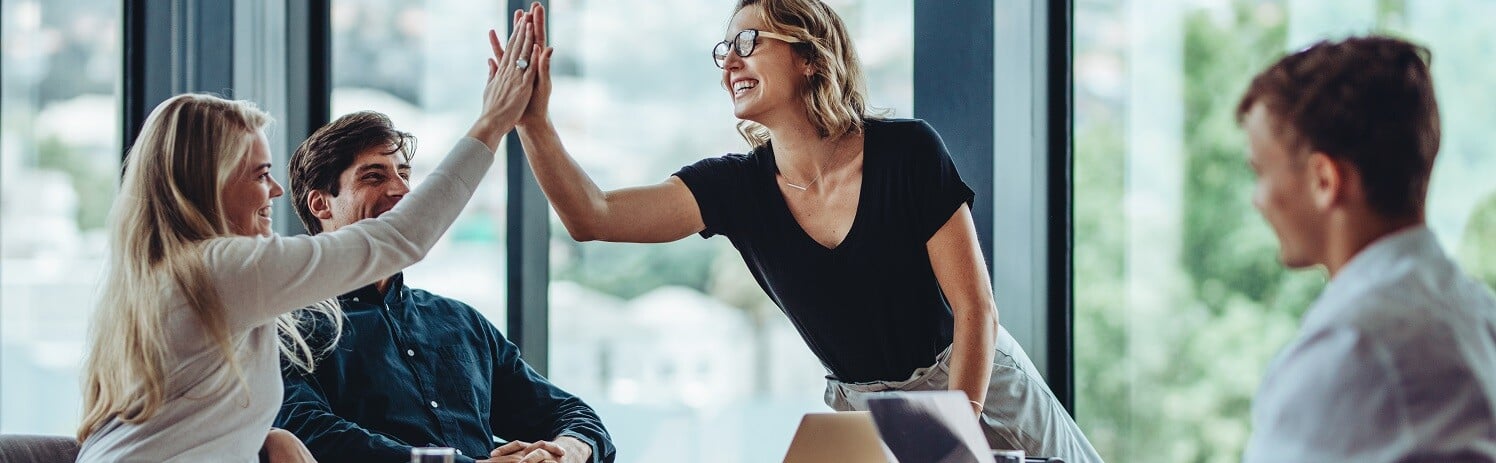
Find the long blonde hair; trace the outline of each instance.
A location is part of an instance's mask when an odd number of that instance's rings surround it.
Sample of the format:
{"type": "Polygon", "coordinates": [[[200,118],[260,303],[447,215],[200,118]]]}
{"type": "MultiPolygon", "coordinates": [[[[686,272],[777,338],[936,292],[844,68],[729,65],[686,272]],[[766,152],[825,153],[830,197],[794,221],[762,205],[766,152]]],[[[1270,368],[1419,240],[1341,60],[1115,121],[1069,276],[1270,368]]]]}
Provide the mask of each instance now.
{"type": "MultiPolygon", "coordinates": [[[[802,96],[808,117],[823,138],[860,133],[864,119],[875,117],[867,113],[866,79],[849,34],[839,16],[823,2],[818,0],[739,0],[733,12],[733,17],[748,6],[757,5],[759,18],[769,31],[795,37],[803,42],[790,44],[798,54],[809,62],[814,72],[807,79],[808,88],[802,96]]],[[[750,121],[740,121],[737,125],[739,133],[755,149],[769,142],[770,134],[766,127],[750,121]]]]}
{"type": "MultiPolygon", "coordinates": [[[[110,212],[108,227],[110,251],[101,296],[91,322],[83,382],[84,417],[77,436],[81,442],[112,417],[130,423],[142,422],[157,413],[168,397],[167,376],[172,359],[167,332],[169,301],[163,290],[170,288],[181,294],[241,384],[245,379],[225,318],[225,307],[212,281],[200,250],[209,239],[232,236],[220,194],[252,147],[257,132],[270,123],[270,117],[251,103],[198,94],[184,94],[164,101],[152,111],[127,156],[121,187],[110,212]]],[[[335,303],[325,302],[277,318],[281,352],[294,364],[310,371],[316,361],[313,350],[297,328],[312,321],[305,311],[327,315],[341,328],[341,314],[335,303]]]]}

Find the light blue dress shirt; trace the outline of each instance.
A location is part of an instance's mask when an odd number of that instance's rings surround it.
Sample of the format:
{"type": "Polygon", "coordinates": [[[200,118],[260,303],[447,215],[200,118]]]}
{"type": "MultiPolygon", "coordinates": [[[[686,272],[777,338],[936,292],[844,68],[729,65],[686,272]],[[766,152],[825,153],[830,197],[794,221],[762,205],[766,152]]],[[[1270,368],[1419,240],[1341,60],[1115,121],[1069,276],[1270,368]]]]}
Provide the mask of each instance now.
{"type": "Polygon", "coordinates": [[[1252,406],[1253,433],[1245,453],[1245,462],[1339,462],[1496,461],[1496,312],[1496,302],[1488,288],[1460,271],[1427,228],[1419,225],[1382,238],[1361,251],[1332,280],[1304,318],[1299,335],[1272,361],[1252,406]]]}

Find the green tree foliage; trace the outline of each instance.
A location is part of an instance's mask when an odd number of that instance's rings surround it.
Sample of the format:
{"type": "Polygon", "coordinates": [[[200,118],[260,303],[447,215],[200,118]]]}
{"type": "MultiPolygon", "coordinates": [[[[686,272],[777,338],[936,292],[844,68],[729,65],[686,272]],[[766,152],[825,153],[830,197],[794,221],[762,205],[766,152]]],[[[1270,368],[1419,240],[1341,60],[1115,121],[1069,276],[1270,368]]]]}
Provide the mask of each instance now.
{"type": "Polygon", "coordinates": [[[1079,382],[1077,416],[1102,455],[1113,461],[1237,462],[1250,431],[1249,406],[1264,367],[1296,330],[1298,319],[1324,284],[1319,272],[1288,272],[1279,264],[1276,238],[1251,204],[1253,177],[1246,163],[1245,138],[1235,120],[1236,105],[1251,76],[1282,54],[1288,33],[1281,3],[1238,1],[1227,15],[1202,9],[1186,13],[1183,22],[1183,121],[1182,227],[1175,281],[1129,281],[1127,261],[1149,257],[1128,254],[1126,204],[1126,131],[1121,118],[1093,118],[1078,129],[1076,140],[1076,358],[1079,382]],[[1127,291],[1155,291],[1165,307],[1129,307],[1127,291]]]}
{"type": "Polygon", "coordinates": [[[80,230],[102,229],[114,196],[118,173],[106,166],[111,163],[101,163],[89,158],[89,154],[67,145],[57,138],[49,137],[39,141],[37,148],[37,167],[66,173],[70,178],[78,199],[77,223],[80,230]]]}

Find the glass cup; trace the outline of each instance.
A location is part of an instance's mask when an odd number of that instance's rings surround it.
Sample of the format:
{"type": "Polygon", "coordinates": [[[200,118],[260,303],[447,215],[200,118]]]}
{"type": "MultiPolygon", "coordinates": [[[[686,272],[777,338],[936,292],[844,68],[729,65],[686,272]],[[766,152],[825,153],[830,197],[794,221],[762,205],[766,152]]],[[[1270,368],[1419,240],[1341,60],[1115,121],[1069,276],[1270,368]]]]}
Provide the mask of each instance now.
{"type": "Polygon", "coordinates": [[[992,453],[996,463],[1024,463],[1026,456],[1025,450],[993,450],[992,453]]]}
{"type": "Polygon", "coordinates": [[[455,457],[455,449],[447,447],[416,447],[411,449],[411,463],[454,463],[455,457]]]}

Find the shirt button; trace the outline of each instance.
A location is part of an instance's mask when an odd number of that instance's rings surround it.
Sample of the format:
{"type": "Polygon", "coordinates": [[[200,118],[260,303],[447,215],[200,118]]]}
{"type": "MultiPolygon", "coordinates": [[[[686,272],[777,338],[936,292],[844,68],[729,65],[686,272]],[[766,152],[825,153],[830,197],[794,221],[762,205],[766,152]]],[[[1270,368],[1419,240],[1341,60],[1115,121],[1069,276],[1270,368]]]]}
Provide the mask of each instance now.
{"type": "Polygon", "coordinates": [[[437,402],[435,401],[431,401],[429,405],[433,408],[439,408],[439,406],[437,402]]]}
{"type": "Polygon", "coordinates": [[[351,301],[355,302],[359,302],[361,300],[357,297],[355,297],[351,299],[353,300],[351,301]]]}
{"type": "Polygon", "coordinates": [[[461,455],[464,453],[460,450],[456,450],[455,453],[459,455],[461,455]]]}
{"type": "Polygon", "coordinates": [[[416,354],[415,353],[413,350],[409,349],[406,352],[408,356],[412,357],[416,354]]]}

